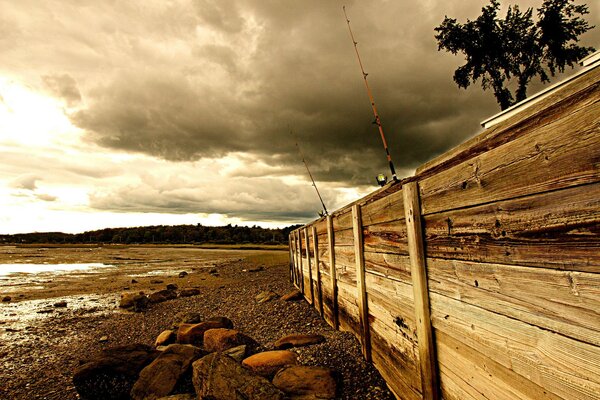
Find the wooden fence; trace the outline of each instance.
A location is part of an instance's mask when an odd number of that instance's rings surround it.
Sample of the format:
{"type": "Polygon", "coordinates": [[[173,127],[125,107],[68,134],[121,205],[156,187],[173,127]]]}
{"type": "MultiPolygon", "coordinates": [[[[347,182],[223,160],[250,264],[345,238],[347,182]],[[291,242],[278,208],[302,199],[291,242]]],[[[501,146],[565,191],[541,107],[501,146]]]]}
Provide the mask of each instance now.
{"type": "Polygon", "coordinates": [[[596,67],[554,91],[546,97],[467,142],[419,168],[414,177],[391,184],[329,215],[290,233],[291,280],[331,326],[352,332],[360,341],[365,358],[372,361],[399,399],[600,399],[600,67],[596,67]]]}

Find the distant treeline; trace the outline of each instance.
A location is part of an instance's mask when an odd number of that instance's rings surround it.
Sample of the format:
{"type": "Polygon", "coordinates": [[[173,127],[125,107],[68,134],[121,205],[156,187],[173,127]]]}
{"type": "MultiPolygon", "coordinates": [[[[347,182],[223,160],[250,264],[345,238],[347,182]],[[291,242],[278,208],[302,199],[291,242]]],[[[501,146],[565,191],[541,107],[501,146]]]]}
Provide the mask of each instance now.
{"type": "Polygon", "coordinates": [[[57,232],[48,232],[7,235],[0,235],[0,243],[54,243],[58,244],[63,243],[75,244],[81,243],[147,244],[156,243],[184,244],[203,243],[226,244],[288,244],[288,233],[301,225],[295,225],[279,229],[269,229],[256,226],[250,227],[229,225],[225,226],[206,226],[199,225],[151,226],[127,228],[110,228],[76,234],[72,234],[57,232]]]}

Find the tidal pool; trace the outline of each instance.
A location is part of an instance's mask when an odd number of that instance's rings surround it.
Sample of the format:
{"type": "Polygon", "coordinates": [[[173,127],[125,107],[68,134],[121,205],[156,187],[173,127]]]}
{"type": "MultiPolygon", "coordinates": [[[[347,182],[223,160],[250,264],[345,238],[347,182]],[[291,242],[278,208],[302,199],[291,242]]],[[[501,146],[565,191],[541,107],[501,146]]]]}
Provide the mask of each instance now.
{"type": "Polygon", "coordinates": [[[24,263],[20,264],[0,264],[0,276],[5,276],[15,274],[27,274],[48,273],[46,272],[55,273],[78,271],[88,271],[99,268],[112,267],[115,266],[110,264],[96,263],[53,264],[45,264],[24,263]]]}

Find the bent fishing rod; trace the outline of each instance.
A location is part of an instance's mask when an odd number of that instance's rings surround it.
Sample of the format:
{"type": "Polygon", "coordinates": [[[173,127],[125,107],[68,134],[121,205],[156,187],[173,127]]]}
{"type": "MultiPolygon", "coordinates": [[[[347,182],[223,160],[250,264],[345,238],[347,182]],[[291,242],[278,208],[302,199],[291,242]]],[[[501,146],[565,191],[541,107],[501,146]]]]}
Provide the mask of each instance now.
{"type": "Polygon", "coordinates": [[[389,165],[394,181],[398,180],[390,153],[389,152],[387,142],[384,135],[383,128],[381,122],[374,100],[371,90],[369,86],[367,78],[368,74],[364,70],[362,62],[359,54],[357,45],[358,43],[355,39],[350,25],[350,21],[347,15],[345,6],[343,6],[344,17],[345,16],[349,31],[351,39],[353,43],[355,51],[358,61],[363,77],[367,92],[375,119],[373,123],[378,126],[379,131],[383,144],[386,154],[389,165]]]}
{"type": "Polygon", "coordinates": [[[312,185],[315,189],[321,203],[323,207],[323,213],[318,213],[321,215],[319,216],[324,216],[328,215],[328,212],[325,205],[321,195],[310,171],[306,161],[304,155],[301,150],[297,140],[294,134],[290,130],[290,134],[294,137],[295,141],[296,148],[297,148],[300,155],[303,163],[307,171],[312,183],[312,185]]]}

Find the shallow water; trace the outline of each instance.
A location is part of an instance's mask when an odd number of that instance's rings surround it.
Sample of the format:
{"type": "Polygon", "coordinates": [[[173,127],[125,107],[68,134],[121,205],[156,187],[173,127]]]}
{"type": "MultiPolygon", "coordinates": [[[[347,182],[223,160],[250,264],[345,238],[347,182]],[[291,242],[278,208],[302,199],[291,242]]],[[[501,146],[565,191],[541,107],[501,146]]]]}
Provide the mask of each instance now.
{"type": "Polygon", "coordinates": [[[85,271],[94,272],[93,269],[108,267],[115,267],[114,265],[99,263],[86,263],[64,264],[56,264],[44,263],[40,264],[28,263],[19,263],[17,264],[0,264],[0,277],[10,275],[21,273],[24,274],[35,274],[47,272],[56,273],[78,271],[85,271]]]}

